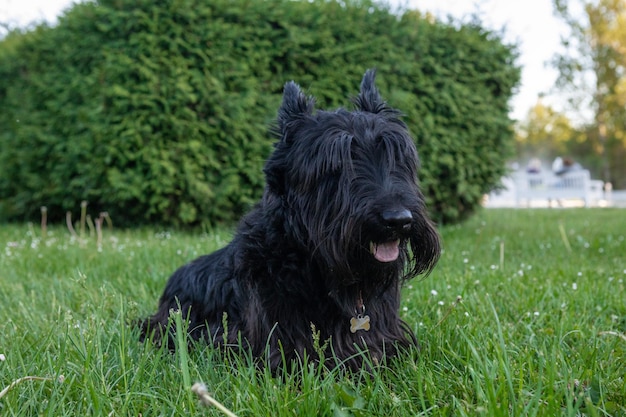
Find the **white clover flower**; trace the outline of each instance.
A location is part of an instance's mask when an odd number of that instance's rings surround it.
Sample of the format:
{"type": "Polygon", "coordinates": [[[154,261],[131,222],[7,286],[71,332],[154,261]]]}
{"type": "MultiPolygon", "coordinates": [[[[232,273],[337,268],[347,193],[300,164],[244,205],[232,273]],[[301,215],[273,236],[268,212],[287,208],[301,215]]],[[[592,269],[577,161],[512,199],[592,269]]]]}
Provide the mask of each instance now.
{"type": "Polygon", "coordinates": [[[0,354],[0,361],[4,361],[6,360],[6,356],[4,354],[0,354]]]}
{"type": "Polygon", "coordinates": [[[430,292],[432,296],[437,296],[438,294],[438,292],[434,289],[432,290],[430,291],[432,292],[430,292]]]}
{"type": "Polygon", "coordinates": [[[577,283],[573,282],[575,283],[572,283],[572,288],[573,290],[577,290],[577,283]]]}

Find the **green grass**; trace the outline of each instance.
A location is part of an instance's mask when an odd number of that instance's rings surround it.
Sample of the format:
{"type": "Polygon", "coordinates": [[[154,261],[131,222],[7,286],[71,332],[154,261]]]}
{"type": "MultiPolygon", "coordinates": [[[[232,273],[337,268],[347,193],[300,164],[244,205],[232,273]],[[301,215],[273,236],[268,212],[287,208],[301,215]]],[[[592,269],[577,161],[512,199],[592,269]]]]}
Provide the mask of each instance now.
{"type": "Polygon", "coordinates": [[[254,367],[250,358],[217,352],[202,346],[172,354],[138,342],[137,332],[128,324],[153,311],[168,275],[182,263],[227,243],[229,232],[201,235],[145,229],[137,231],[105,230],[101,249],[93,239],[71,239],[65,228],[51,228],[44,239],[37,225],[0,225],[0,355],[0,389],[25,376],[47,377],[51,380],[25,380],[9,389],[0,400],[0,416],[63,416],[96,415],[126,416],[223,415],[217,408],[202,406],[189,388],[196,381],[204,382],[213,397],[240,416],[626,416],[626,212],[615,209],[549,210],[488,210],[461,225],[442,228],[445,250],[435,271],[427,278],[410,282],[403,294],[403,317],[412,324],[423,346],[417,355],[407,355],[372,373],[349,376],[310,366],[278,379],[254,367]]]}

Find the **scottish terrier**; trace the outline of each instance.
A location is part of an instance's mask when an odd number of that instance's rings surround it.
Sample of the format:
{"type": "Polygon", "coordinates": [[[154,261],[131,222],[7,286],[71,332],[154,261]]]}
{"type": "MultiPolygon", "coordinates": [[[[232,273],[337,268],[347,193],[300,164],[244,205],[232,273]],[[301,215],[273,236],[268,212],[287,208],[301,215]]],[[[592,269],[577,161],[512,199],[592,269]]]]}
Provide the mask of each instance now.
{"type": "Polygon", "coordinates": [[[179,268],[170,278],[160,299],[158,311],[141,324],[143,338],[152,337],[156,343],[174,344],[170,312],[179,310],[187,321],[190,338],[205,340],[212,345],[243,346],[273,370],[292,361],[332,359],[343,366],[354,370],[379,361],[417,343],[413,330],[399,317],[401,284],[406,280],[431,271],[440,256],[440,238],[426,211],[424,199],[417,182],[418,160],[416,148],[400,113],[383,101],[375,84],[375,70],[368,70],[363,77],[354,110],[315,111],[313,98],[305,96],[295,82],[286,83],[275,130],[278,141],[264,168],[266,186],[262,198],[241,221],[231,243],[211,254],[202,256],[179,268]],[[319,342],[327,349],[321,356],[319,342]]]}

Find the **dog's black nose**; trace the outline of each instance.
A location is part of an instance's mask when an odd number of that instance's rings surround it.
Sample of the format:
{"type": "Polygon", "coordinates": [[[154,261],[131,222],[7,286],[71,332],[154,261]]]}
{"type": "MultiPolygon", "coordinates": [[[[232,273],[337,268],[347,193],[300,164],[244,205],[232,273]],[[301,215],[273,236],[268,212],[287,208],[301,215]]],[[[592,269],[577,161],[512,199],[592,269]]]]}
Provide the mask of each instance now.
{"type": "Polygon", "coordinates": [[[405,209],[400,210],[386,210],[382,212],[382,219],[386,226],[392,228],[399,229],[403,228],[407,226],[411,223],[413,219],[412,215],[410,211],[405,209]]]}

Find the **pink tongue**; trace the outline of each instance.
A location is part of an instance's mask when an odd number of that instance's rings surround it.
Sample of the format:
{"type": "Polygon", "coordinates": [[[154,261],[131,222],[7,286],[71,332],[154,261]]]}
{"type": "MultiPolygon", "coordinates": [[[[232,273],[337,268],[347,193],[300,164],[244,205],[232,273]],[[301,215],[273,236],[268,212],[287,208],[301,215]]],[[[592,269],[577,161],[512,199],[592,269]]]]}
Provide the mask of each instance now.
{"type": "Polygon", "coordinates": [[[399,254],[399,240],[391,242],[372,244],[371,251],[375,258],[376,259],[381,262],[390,262],[394,261],[398,258],[399,254]]]}

